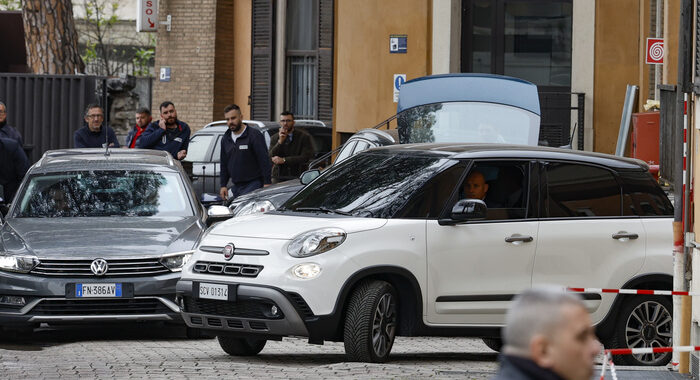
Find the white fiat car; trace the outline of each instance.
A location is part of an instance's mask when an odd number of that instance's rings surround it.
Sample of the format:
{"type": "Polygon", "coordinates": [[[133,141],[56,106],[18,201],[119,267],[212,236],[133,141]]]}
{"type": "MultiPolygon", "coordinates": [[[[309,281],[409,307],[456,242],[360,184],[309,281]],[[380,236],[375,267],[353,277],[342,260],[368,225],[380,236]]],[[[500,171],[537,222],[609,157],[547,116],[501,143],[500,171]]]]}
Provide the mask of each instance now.
{"type": "MultiPolygon", "coordinates": [[[[642,161],[597,154],[547,148],[482,144],[417,144],[391,146],[367,150],[329,169],[275,211],[226,220],[209,229],[184,270],[176,288],[186,325],[217,335],[222,348],[231,355],[256,355],[268,341],[288,336],[307,336],[310,344],[343,340],[349,361],[386,362],[396,336],[479,336],[492,348],[498,349],[505,314],[513,297],[534,284],[546,283],[572,287],[672,289],[672,222],[673,207],[642,161]],[[489,186],[484,199],[470,199],[464,187],[468,177],[477,170],[489,186]]],[[[608,347],[654,347],[670,345],[672,305],[668,296],[617,296],[613,294],[583,294],[584,299],[599,334],[608,347]]],[[[631,364],[658,365],[670,360],[667,353],[623,357],[631,364]]]]}

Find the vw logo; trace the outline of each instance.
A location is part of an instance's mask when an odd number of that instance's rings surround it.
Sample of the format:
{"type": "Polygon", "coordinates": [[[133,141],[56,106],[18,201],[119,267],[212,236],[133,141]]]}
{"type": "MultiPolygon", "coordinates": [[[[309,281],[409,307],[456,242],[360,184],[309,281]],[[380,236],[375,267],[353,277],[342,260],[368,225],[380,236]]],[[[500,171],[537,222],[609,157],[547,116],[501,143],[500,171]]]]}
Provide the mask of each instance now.
{"type": "Polygon", "coordinates": [[[231,259],[234,255],[235,247],[233,243],[228,243],[223,249],[223,254],[225,259],[227,260],[231,260],[231,259]]]}
{"type": "Polygon", "coordinates": [[[91,263],[90,267],[91,271],[96,275],[100,276],[106,274],[108,270],[108,264],[106,260],[102,259],[96,259],[91,263]]]}

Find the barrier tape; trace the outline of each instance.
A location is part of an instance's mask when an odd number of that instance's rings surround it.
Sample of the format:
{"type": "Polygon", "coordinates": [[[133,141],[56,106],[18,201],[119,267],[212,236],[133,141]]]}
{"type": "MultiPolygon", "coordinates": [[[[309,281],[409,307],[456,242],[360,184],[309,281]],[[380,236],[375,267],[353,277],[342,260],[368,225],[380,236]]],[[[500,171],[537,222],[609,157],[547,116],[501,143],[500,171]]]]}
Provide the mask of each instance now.
{"type": "Polygon", "coordinates": [[[693,293],[686,291],[653,290],[639,289],[616,289],[594,288],[583,288],[567,287],[567,290],[572,292],[593,293],[605,293],[626,294],[649,295],[681,296],[696,296],[700,295],[700,293],[693,293]]]}
{"type": "Polygon", "coordinates": [[[605,350],[606,354],[613,355],[619,355],[642,354],[658,353],[675,352],[689,352],[700,351],[700,346],[675,346],[671,347],[654,347],[618,349],[609,349],[605,350]]]}

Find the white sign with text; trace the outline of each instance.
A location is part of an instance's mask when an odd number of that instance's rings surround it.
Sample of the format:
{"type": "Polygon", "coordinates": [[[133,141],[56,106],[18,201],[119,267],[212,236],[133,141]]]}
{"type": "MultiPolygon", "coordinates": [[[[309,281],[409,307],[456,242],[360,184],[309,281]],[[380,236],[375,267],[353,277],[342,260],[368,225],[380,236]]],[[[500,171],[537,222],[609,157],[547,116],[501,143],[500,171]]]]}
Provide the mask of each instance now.
{"type": "Polygon", "coordinates": [[[138,7],[137,14],[136,26],[137,32],[153,32],[157,31],[158,19],[158,0],[137,0],[138,7]]]}

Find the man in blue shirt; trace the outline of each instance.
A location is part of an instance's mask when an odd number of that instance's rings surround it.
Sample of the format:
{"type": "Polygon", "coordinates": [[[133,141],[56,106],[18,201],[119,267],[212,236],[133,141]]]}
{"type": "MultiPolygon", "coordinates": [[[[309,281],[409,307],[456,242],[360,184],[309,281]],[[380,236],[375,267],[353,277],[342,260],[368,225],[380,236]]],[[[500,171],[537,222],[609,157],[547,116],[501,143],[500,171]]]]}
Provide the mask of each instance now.
{"type": "Polygon", "coordinates": [[[21,135],[16,129],[11,126],[7,124],[7,108],[5,104],[0,101],[0,138],[12,139],[17,141],[21,148],[24,144],[21,135]]]}
{"type": "Polygon", "coordinates": [[[103,109],[98,104],[89,104],[86,108],[84,119],[87,125],[77,130],[74,134],[74,148],[97,148],[104,147],[107,143],[108,146],[118,148],[120,145],[113,129],[109,126],[103,125],[104,117],[103,109]]]}
{"type": "Polygon", "coordinates": [[[142,148],[168,151],[176,159],[181,160],[186,157],[190,135],[190,128],[186,123],[178,120],[176,111],[173,103],[169,101],[165,101],[160,106],[160,120],[152,122],[142,134],[135,144],[136,148],[142,148]]]}
{"type": "Polygon", "coordinates": [[[223,200],[228,199],[228,190],[227,186],[229,179],[234,183],[231,189],[234,198],[252,191],[271,183],[271,164],[264,136],[261,132],[253,128],[248,128],[242,121],[242,116],[239,106],[232,104],[225,107],[224,111],[227,124],[229,128],[221,139],[220,167],[220,195],[223,200]]]}

